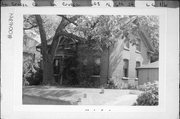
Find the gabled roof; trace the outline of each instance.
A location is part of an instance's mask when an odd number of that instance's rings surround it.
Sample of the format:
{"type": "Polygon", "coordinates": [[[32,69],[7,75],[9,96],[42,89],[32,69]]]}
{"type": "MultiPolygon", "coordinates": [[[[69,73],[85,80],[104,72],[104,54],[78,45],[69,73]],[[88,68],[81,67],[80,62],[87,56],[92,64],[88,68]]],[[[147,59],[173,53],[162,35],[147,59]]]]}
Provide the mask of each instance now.
{"type": "Polygon", "coordinates": [[[142,27],[139,27],[139,29],[138,33],[142,40],[145,44],[147,48],[148,48],[150,52],[155,52],[154,46],[153,48],[151,41],[150,40],[150,39],[145,31],[145,29],[144,31],[142,27]]]}
{"type": "Polygon", "coordinates": [[[134,17],[130,22],[135,24],[136,25],[137,25],[139,30],[138,29],[138,33],[141,38],[142,39],[144,39],[142,41],[144,42],[146,46],[149,50],[151,53],[155,52],[155,50],[150,40],[150,39],[145,31],[145,29],[141,26],[140,26],[138,22],[138,24],[136,23],[137,21],[137,17],[134,17]]]}
{"type": "MultiPolygon", "coordinates": [[[[49,38],[47,41],[47,45],[51,45],[53,40],[53,37],[49,38]]],[[[68,39],[71,39],[73,43],[78,42],[74,39],[70,38],[68,39]]],[[[36,47],[39,48],[41,47],[41,44],[40,44],[36,47]]],[[[61,43],[62,44],[65,40],[62,40],[61,43]]],[[[64,36],[64,37],[68,38],[65,36],[64,36]]]]}

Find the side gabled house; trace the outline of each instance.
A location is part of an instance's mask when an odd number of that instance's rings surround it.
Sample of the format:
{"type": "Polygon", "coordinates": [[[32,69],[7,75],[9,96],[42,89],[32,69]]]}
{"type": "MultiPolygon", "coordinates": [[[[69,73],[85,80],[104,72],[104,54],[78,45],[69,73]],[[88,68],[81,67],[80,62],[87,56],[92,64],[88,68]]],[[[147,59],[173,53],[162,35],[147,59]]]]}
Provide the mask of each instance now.
{"type": "Polygon", "coordinates": [[[140,28],[138,31],[138,36],[134,36],[133,34],[129,34],[128,37],[121,37],[121,36],[116,39],[116,43],[104,52],[104,56],[101,60],[101,64],[102,64],[100,80],[101,84],[106,84],[108,81],[109,80],[113,82],[115,86],[117,86],[119,88],[128,88],[129,85],[134,86],[138,85],[138,72],[136,69],[136,68],[142,66],[140,65],[145,65],[150,63],[151,61],[151,56],[153,55],[154,51],[154,49],[151,44],[150,39],[149,40],[147,36],[140,28]]]}

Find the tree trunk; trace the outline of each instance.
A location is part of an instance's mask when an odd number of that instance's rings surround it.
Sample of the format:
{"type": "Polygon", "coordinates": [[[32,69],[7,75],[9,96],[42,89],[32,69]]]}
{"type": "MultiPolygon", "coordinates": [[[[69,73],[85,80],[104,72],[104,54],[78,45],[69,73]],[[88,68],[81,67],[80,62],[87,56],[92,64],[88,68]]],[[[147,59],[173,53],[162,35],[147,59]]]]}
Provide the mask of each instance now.
{"type": "Polygon", "coordinates": [[[108,49],[104,49],[101,55],[101,59],[100,72],[100,86],[102,87],[106,85],[109,77],[108,78],[109,72],[109,49],[107,48],[108,49]]]}
{"type": "Polygon", "coordinates": [[[53,63],[52,65],[51,61],[45,60],[43,60],[43,84],[48,85],[55,85],[56,84],[55,81],[54,76],[53,73],[54,75],[53,68],[53,63]]]}
{"type": "Polygon", "coordinates": [[[42,83],[46,85],[54,85],[55,83],[55,82],[53,74],[54,74],[53,67],[53,63],[52,59],[53,60],[52,56],[48,53],[47,40],[45,30],[43,26],[43,22],[41,17],[40,15],[36,15],[37,25],[38,23],[39,29],[41,40],[41,51],[43,59],[43,79],[42,83]]]}

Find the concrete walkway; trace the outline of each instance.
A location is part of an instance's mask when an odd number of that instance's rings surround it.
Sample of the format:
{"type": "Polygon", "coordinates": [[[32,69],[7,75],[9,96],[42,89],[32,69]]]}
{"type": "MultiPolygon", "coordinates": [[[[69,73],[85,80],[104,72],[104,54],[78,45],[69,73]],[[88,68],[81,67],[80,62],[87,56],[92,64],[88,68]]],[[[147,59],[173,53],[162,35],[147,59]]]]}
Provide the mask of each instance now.
{"type": "Polygon", "coordinates": [[[43,104],[62,105],[133,105],[136,101],[137,97],[140,93],[140,91],[134,90],[130,90],[110,89],[104,89],[104,93],[101,93],[101,89],[91,88],[68,88],[56,87],[40,86],[34,87],[36,86],[33,86],[29,87],[25,87],[23,90],[23,104],[43,104]]]}

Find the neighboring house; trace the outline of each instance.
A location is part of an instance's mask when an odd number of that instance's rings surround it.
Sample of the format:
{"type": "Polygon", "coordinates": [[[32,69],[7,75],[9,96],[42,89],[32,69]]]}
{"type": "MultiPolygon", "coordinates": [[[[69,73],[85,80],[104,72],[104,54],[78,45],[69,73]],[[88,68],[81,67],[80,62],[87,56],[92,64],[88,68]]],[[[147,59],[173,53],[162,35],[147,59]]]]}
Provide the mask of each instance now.
{"type": "Polygon", "coordinates": [[[148,82],[151,82],[152,83],[159,80],[159,62],[158,61],[145,65],[143,65],[137,68],[138,72],[138,85],[142,85],[148,82]]]}
{"type": "MultiPolygon", "coordinates": [[[[54,75],[56,80],[59,84],[66,85],[78,85],[84,82],[90,82],[85,84],[86,86],[90,83],[96,87],[100,87],[101,86],[106,85],[109,80],[113,81],[116,86],[120,88],[127,88],[129,84],[132,85],[138,85],[138,74],[136,68],[150,63],[152,54],[153,54],[154,50],[146,34],[139,28],[138,35],[139,36],[135,36],[131,34],[127,37],[120,36],[116,38],[116,41],[113,46],[105,49],[102,53],[95,51],[89,49],[87,44],[78,43],[78,41],[70,38],[65,37],[59,40],[58,46],[56,50],[54,61],[54,75]]],[[[49,46],[52,42],[52,38],[47,41],[49,46]]],[[[40,45],[36,48],[40,48],[40,45]]]]}

